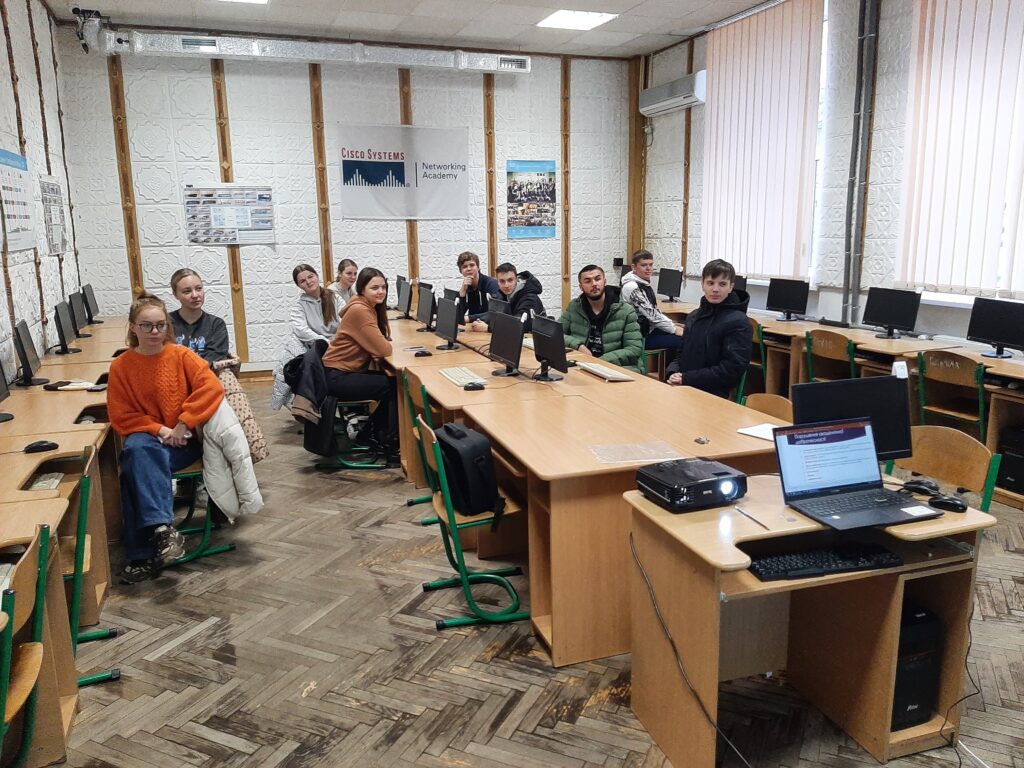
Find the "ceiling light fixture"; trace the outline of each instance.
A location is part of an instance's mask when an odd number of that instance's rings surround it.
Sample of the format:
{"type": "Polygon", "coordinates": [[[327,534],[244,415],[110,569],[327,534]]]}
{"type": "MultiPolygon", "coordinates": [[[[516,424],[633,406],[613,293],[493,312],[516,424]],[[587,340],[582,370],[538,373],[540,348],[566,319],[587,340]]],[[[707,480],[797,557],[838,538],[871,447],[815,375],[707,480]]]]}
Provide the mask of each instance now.
{"type": "Polygon", "coordinates": [[[617,17],[618,14],[578,11],[571,10],[558,10],[543,20],[537,23],[537,26],[553,28],[585,31],[593,29],[617,17]]]}

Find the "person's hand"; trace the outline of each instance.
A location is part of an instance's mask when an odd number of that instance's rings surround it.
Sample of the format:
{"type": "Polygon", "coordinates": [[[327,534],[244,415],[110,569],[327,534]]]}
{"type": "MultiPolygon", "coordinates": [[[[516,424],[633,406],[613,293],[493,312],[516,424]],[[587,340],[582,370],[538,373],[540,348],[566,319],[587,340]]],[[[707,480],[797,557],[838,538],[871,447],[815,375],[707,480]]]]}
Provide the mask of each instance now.
{"type": "Polygon", "coordinates": [[[681,373],[676,372],[672,374],[668,377],[667,382],[669,385],[676,386],[682,385],[683,381],[683,377],[681,373]]]}
{"type": "Polygon", "coordinates": [[[169,429],[163,426],[158,435],[164,444],[174,447],[184,447],[187,443],[190,433],[187,426],[182,422],[178,422],[174,429],[169,429]]]}
{"type": "Polygon", "coordinates": [[[472,279],[467,276],[463,278],[463,282],[459,290],[459,297],[465,297],[469,289],[472,285],[472,279]]]}
{"type": "Polygon", "coordinates": [[[577,350],[589,356],[593,356],[593,353],[587,348],[585,344],[581,344],[577,350]]]}
{"type": "Polygon", "coordinates": [[[475,332],[488,332],[488,325],[486,322],[479,320],[473,320],[469,325],[468,330],[475,332]]]}
{"type": "Polygon", "coordinates": [[[684,334],[685,330],[685,326],[680,325],[676,325],[676,327],[674,333],[677,336],[681,336],[684,334]]]}

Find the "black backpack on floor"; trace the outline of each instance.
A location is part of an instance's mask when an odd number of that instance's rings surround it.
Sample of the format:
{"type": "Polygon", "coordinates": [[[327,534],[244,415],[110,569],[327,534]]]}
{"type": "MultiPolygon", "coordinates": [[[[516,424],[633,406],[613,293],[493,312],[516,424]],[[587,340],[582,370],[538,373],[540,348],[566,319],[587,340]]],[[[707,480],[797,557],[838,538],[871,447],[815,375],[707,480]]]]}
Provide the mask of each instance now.
{"type": "Polygon", "coordinates": [[[490,512],[495,513],[492,529],[496,528],[507,502],[499,495],[490,442],[484,435],[458,424],[448,422],[435,432],[440,448],[453,505],[460,514],[470,516],[490,512]]]}

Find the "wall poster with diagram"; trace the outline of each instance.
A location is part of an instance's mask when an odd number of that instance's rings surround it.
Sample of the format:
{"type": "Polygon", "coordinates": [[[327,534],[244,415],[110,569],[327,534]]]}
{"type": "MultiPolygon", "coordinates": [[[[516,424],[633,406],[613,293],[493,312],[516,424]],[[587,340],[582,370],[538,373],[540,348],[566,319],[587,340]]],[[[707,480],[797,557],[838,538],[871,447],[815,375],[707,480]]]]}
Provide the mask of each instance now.
{"type": "Polygon", "coordinates": [[[187,243],[199,245],[238,245],[273,244],[275,240],[272,187],[226,183],[224,184],[198,186],[186,185],[183,192],[187,243]]]}
{"type": "Polygon", "coordinates": [[[8,251],[12,252],[32,249],[38,245],[34,226],[33,207],[33,200],[28,173],[27,161],[25,157],[0,148],[0,188],[2,188],[2,206],[6,229],[8,251]]]}
{"type": "Polygon", "coordinates": [[[44,214],[44,219],[47,247],[47,255],[54,255],[62,253],[68,250],[66,235],[66,222],[64,208],[65,204],[63,186],[57,178],[49,175],[40,175],[40,188],[44,214]]]}
{"type": "Polygon", "coordinates": [[[507,233],[509,239],[554,238],[556,234],[556,170],[555,161],[539,161],[507,160],[507,233]]]}

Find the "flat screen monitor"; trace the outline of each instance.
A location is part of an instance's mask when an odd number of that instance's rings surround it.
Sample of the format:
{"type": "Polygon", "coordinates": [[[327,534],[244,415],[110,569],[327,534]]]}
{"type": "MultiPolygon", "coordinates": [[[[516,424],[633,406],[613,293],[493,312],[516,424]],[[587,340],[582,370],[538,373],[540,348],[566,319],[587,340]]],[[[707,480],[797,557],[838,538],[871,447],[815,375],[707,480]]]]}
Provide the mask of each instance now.
{"type": "Polygon", "coordinates": [[[871,420],[879,460],[884,461],[912,456],[911,428],[907,381],[893,376],[867,376],[862,378],[799,384],[794,385],[791,390],[794,423],[803,424],[866,417],[871,420]]]}
{"type": "Polygon", "coordinates": [[[540,370],[535,374],[533,378],[540,381],[558,381],[564,377],[550,373],[550,367],[567,374],[568,366],[561,322],[544,316],[536,315],[533,317],[532,334],[534,345],[534,355],[541,364],[540,370]]]}
{"type": "Polygon", "coordinates": [[[902,337],[896,331],[913,331],[915,326],[922,295],[913,291],[871,287],[869,291],[862,319],[864,325],[885,327],[885,332],[875,335],[879,338],[889,338],[898,339],[902,337]]]}
{"type": "Polygon", "coordinates": [[[1020,350],[1024,349],[1024,303],[978,297],[974,300],[967,333],[967,339],[989,344],[995,347],[995,351],[981,353],[986,357],[1011,357],[1010,353],[1005,351],[1006,347],[1020,350]]]}
{"type": "Polygon", "coordinates": [[[457,302],[459,297],[459,293],[457,290],[449,288],[443,288],[443,298],[444,298],[450,301],[457,302]]]}
{"type": "Polygon", "coordinates": [[[778,320],[795,320],[794,315],[800,315],[806,313],[809,291],[809,282],[789,279],[772,278],[769,283],[766,305],[767,311],[774,311],[784,313],[778,320]]]}
{"type": "Polygon", "coordinates": [[[452,350],[457,348],[458,321],[457,304],[450,299],[442,298],[437,300],[437,312],[434,332],[441,338],[445,339],[447,343],[436,346],[440,350],[452,350]]]}
{"type": "Polygon", "coordinates": [[[509,314],[511,310],[509,302],[501,299],[497,299],[492,297],[488,297],[487,304],[488,312],[492,314],[509,314]]]}
{"type": "Polygon", "coordinates": [[[31,335],[26,322],[22,320],[17,323],[13,339],[15,349],[21,368],[20,375],[16,378],[15,383],[21,386],[31,386],[47,384],[49,380],[44,378],[33,378],[34,374],[40,369],[40,360],[31,335]]]}
{"type": "MultiPolygon", "coordinates": [[[[1,364],[0,366],[0,402],[6,399],[10,393],[6,376],[1,364]]],[[[11,420],[14,418],[12,414],[8,413],[0,412],[0,423],[6,422],[11,420]]]]}
{"type": "Polygon", "coordinates": [[[418,330],[424,332],[433,332],[432,324],[434,315],[436,309],[432,290],[420,284],[418,292],[418,299],[416,320],[426,325],[418,330]]]}
{"type": "Polygon", "coordinates": [[[82,287],[82,293],[84,298],[90,324],[98,324],[104,322],[99,319],[100,311],[92,284],[87,284],[82,287]]]}
{"type": "Polygon", "coordinates": [[[620,284],[627,274],[629,274],[632,270],[631,265],[621,265],[619,275],[619,280],[620,284]]]}
{"type": "Polygon", "coordinates": [[[403,275],[396,275],[396,284],[400,286],[400,285],[404,283],[408,283],[409,281],[407,277],[403,275]]]}
{"type": "Polygon", "coordinates": [[[76,335],[70,309],[67,302],[59,302],[55,308],[55,315],[59,344],[59,349],[55,351],[58,354],[68,354],[81,352],[81,349],[70,346],[70,343],[75,339],[76,335]]]}
{"type": "Polygon", "coordinates": [[[677,300],[681,293],[682,281],[682,274],[680,270],[661,268],[659,272],[657,293],[665,296],[671,301],[677,300]]]}
{"type": "Polygon", "coordinates": [[[747,290],[747,279],[745,276],[735,275],[734,281],[733,290],[747,290]]]}
{"type": "Polygon", "coordinates": [[[72,318],[74,322],[76,334],[79,338],[84,338],[91,337],[91,334],[82,331],[88,323],[88,316],[82,294],[78,291],[69,295],[69,305],[71,309],[72,318]]]}
{"type": "Polygon", "coordinates": [[[496,376],[516,376],[520,374],[518,370],[522,348],[524,331],[522,322],[520,318],[507,314],[496,314],[491,317],[491,342],[488,352],[489,358],[505,365],[505,370],[496,370],[491,373],[496,376]]]}
{"type": "Polygon", "coordinates": [[[420,290],[428,290],[433,292],[433,288],[432,284],[420,281],[416,283],[418,284],[420,290]]]}
{"type": "Polygon", "coordinates": [[[400,313],[400,317],[404,319],[412,319],[410,314],[412,295],[412,285],[407,281],[403,281],[398,284],[398,299],[397,308],[400,313]]]}

